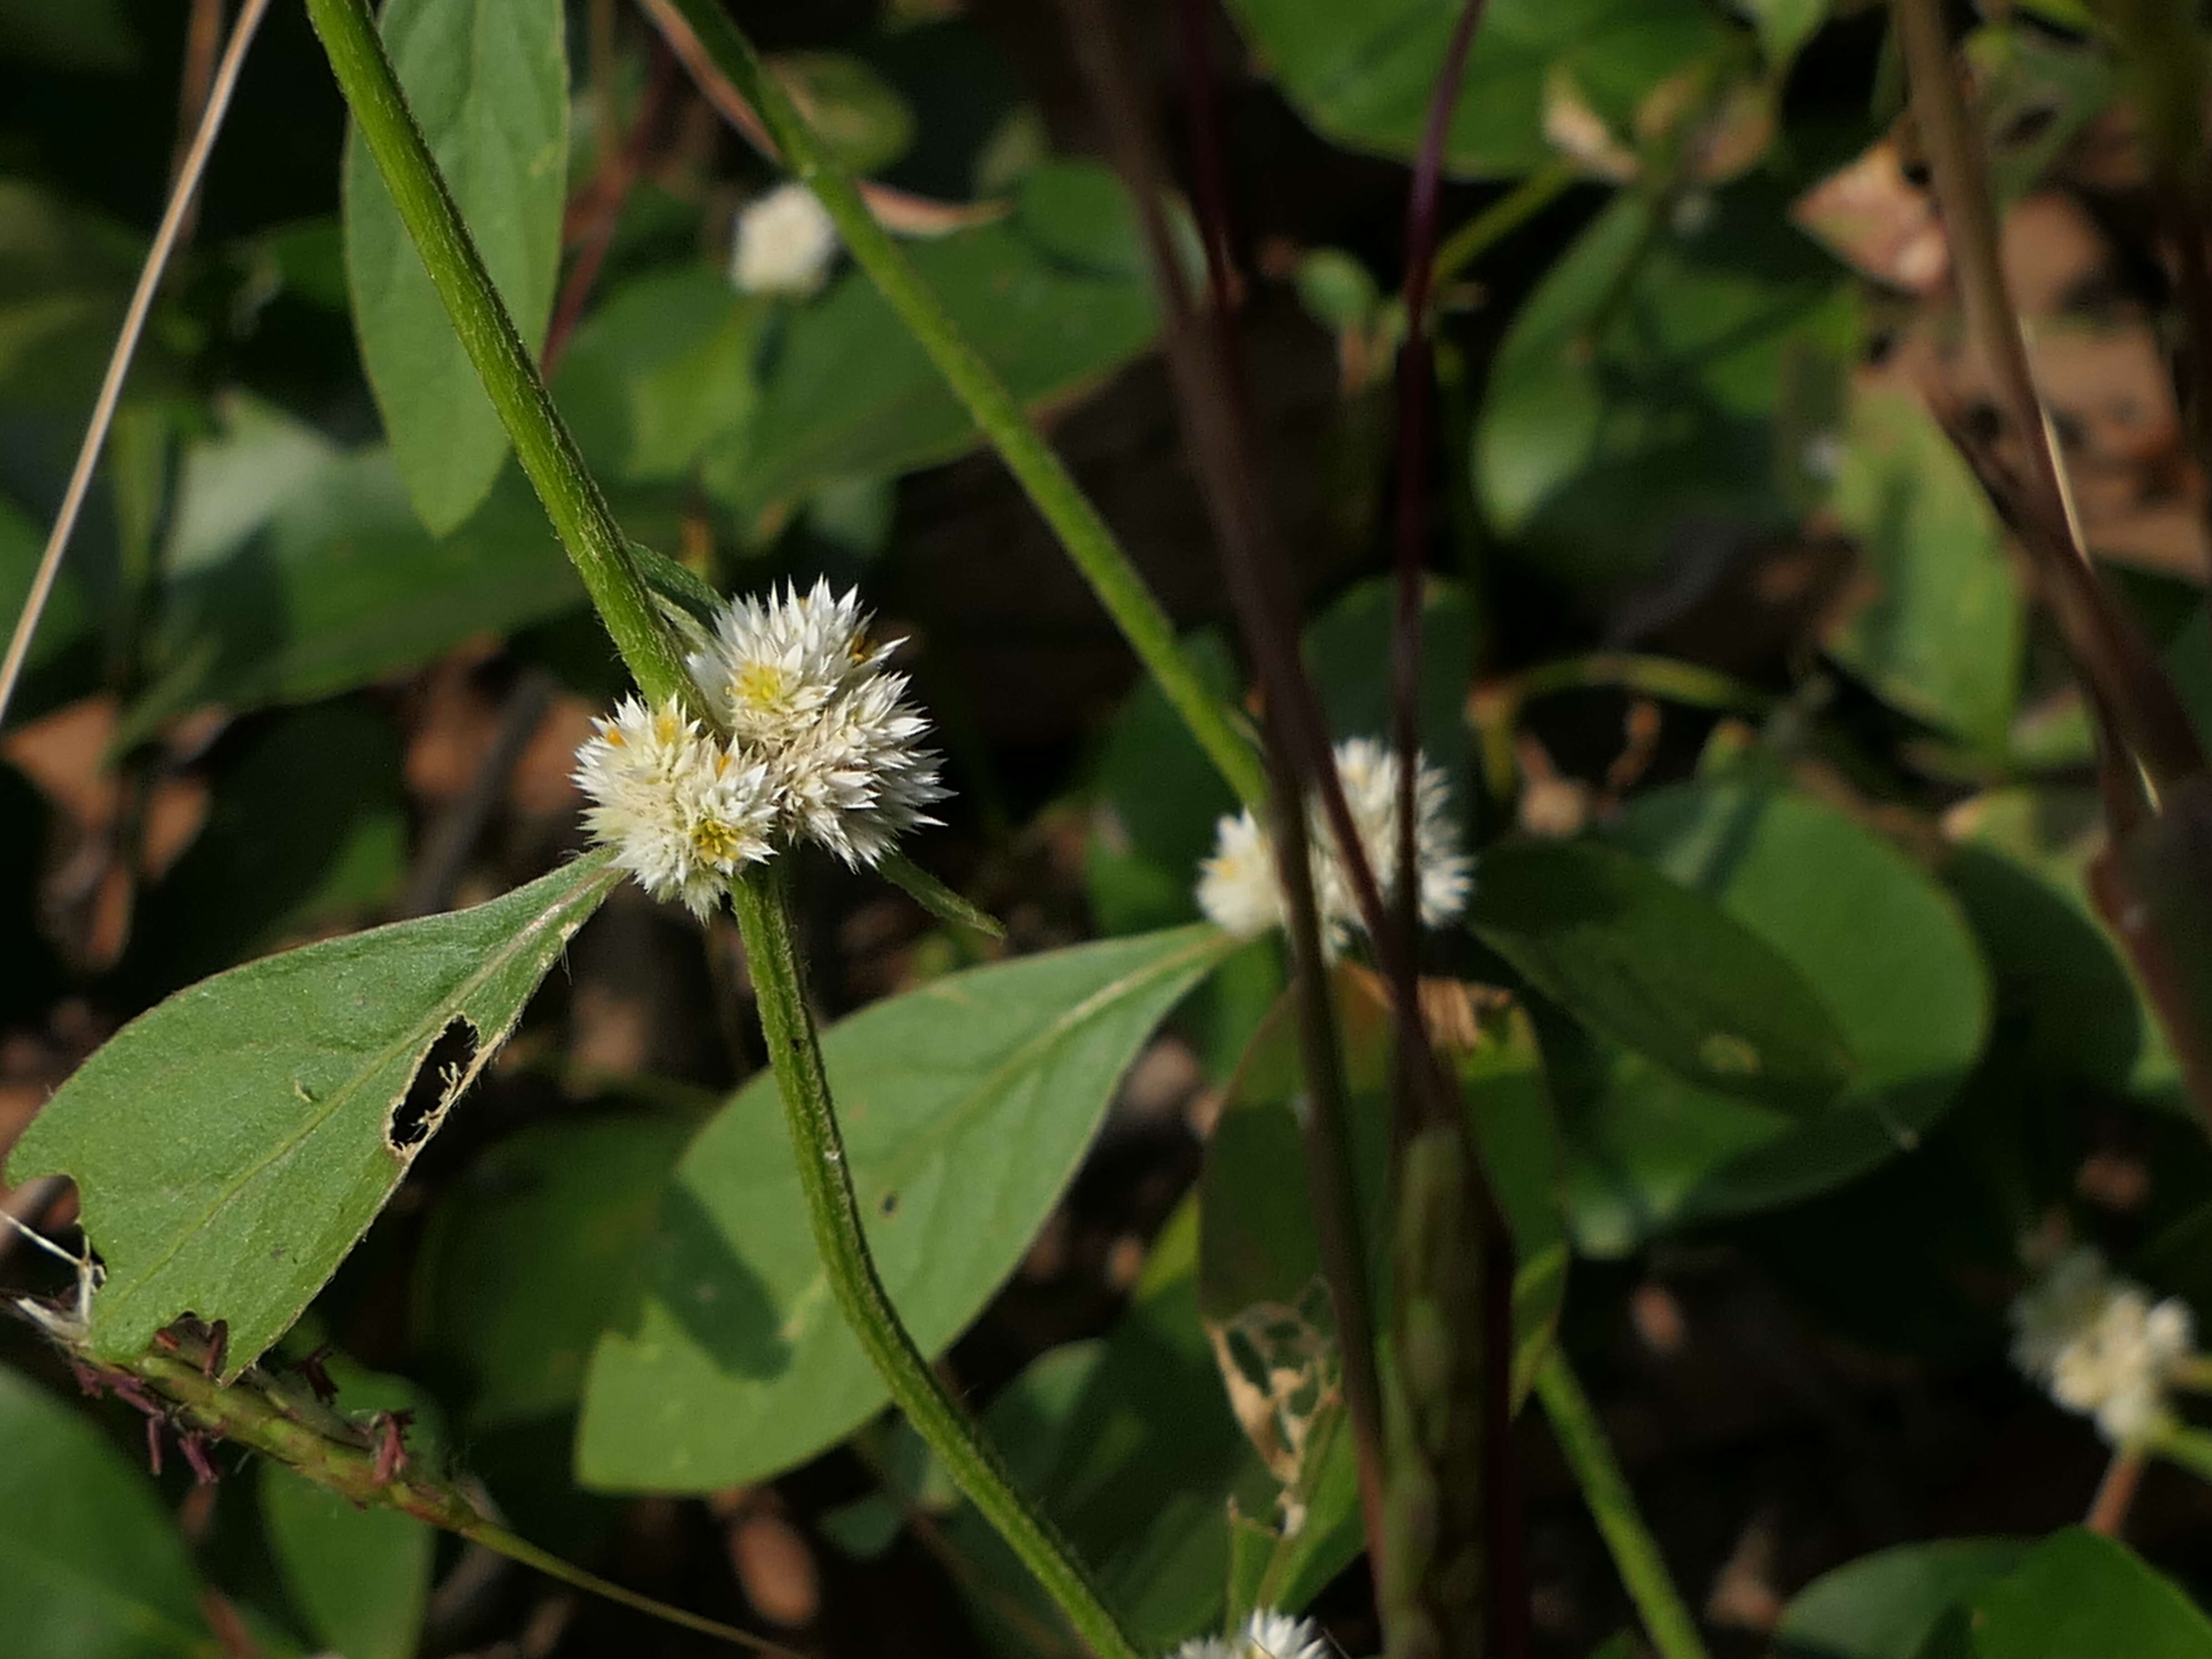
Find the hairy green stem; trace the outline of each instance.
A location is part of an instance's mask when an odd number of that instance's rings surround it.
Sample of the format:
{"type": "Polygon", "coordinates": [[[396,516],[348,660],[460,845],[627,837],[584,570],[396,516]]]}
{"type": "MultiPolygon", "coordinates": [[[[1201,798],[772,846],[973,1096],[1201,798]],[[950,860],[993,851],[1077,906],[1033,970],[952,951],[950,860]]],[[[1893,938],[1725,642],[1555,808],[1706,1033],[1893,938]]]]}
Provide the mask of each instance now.
{"type": "Polygon", "coordinates": [[[990,1444],[913,1341],[877,1273],[866,1237],[804,983],[790,909],[787,856],[749,872],[732,884],[732,896],[815,1240],[839,1307],[909,1423],[945,1463],[956,1484],[1006,1540],[1098,1659],[1137,1659],[1137,1651],[1072,1548],[1048,1520],[1019,1492],[990,1444]]]}
{"type": "MultiPolygon", "coordinates": [[[[568,1585],[672,1624],[782,1659],[798,1659],[792,1650],[750,1632],[645,1596],[595,1576],[525,1540],[496,1522],[459,1486],[395,1451],[379,1452],[376,1430],[319,1404],[303,1383],[252,1366],[236,1384],[222,1385],[211,1376],[213,1355],[194,1340],[185,1339],[173,1354],[153,1349],[125,1369],[172,1407],[175,1425],[251,1448],[362,1507],[387,1507],[477,1543],[568,1585]]],[[[123,1391],[125,1376],[94,1366],[87,1374],[123,1391]]],[[[386,1428],[397,1449],[399,1426],[395,1421],[386,1428]]]]}
{"type": "Polygon", "coordinates": [[[677,13],[714,63],[755,108],[796,178],[812,189],[837,227],[845,245],[930,358],[1055,534],[1147,672],[1224,778],[1255,812],[1265,809],[1267,786],[1259,757],[1231,711],[1208,690],[1176,641],[1173,623],[1110,529],[995,372],[960,331],[944,306],[866,206],[850,173],[820,140],[755,50],[714,0],[651,0],[651,11],[677,13]]]}
{"type": "Polygon", "coordinates": [[[614,642],[641,689],[656,704],[672,696],[692,700],[680,644],[657,605],[628,541],[552,403],[532,356],[493,283],[401,89],[365,0],[305,0],[345,101],[455,331],[514,444],[516,453],[614,642]]]}
{"type": "Polygon", "coordinates": [[[1534,1389],[1650,1638],[1661,1659],[1710,1659],[1693,1620],[1673,1582],[1656,1542],[1641,1517],[1630,1489],[1593,1409],[1562,1352],[1555,1345],[1539,1370],[1534,1389]]]}

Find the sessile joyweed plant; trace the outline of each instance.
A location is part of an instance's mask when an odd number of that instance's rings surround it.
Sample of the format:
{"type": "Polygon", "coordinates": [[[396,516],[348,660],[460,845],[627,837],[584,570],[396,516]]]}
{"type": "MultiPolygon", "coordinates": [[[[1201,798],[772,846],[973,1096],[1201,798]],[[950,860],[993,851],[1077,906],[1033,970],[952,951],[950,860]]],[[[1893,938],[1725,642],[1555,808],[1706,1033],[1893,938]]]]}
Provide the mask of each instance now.
{"type": "MultiPolygon", "coordinates": [[[[1643,356],[1653,285],[1707,309],[1730,112],[1773,102],[1796,46],[1709,7],[1684,26],[1725,36],[1698,72],[1657,82],[1616,138],[1562,70],[1547,81],[1543,164],[1448,157],[1460,84],[1509,104],[1485,64],[1480,5],[1437,14],[1403,296],[1388,300],[1348,255],[1301,265],[1307,307],[1337,330],[1346,396],[1364,397],[1400,341],[1404,489],[1385,711],[1358,592],[1304,631],[1275,545],[1230,337],[1238,283],[1208,179],[1204,19],[1190,32],[1199,236],[1186,230],[1100,22],[1113,9],[1071,0],[1068,15],[1124,179],[1092,168],[957,207],[855,182],[866,123],[814,122],[846,70],[804,57],[771,65],[713,0],[638,0],[653,68],[629,133],[595,36],[597,177],[568,203],[580,254],[561,276],[561,192],[530,169],[440,168],[454,112],[434,72],[463,7],[443,0],[304,0],[353,121],[345,210],[362,351],[398,483],[424,524],[449,521],[511,453],[628,671],[574,751],[590,845],[551,872],[471,906],[247,960],[155,1002],[71,1075],[21,1136],[9,1176],[77,1184],[82,1254],[66,1294],[8,1303],[88,1393],[141,1418],[155,1462],[228,1474],[245,1452],[356,1509],[392,1510],[701,1632],[781,1650],[605,1582],[537,1548],[467,1468],[500,1430],[573,1414],[577,1483],[617,1493],[731,1494],[850,1446],[881,1490],[822,1519],[858,1553],[889,1518],[936,1553],[1010,1650],[1119,1659],[1328,1659],[1337,1649],[1305,1613],[1364,1555],[1391,1659],[1522,1659],[1530,1595],[1513,1475],[1515,1415],[1547,1419],[1650,1644],[1664,1659],[1704,1659],[1701,1624],[1677,1589],[1558,1336],[1571,1254],[1619,1257],[1683,1230],[1844,1193],[1922,1146],[2008,1021],[2066,975],[2016,972],[2001,1000],[1951,889],[1916,843],[1909,857],[1869,824],[1930,768],[2027,787],[2044,763],[2008,751],[1999,720],[1942,728],[1954,616],[1989,614],[2001,580],[1943,613],[1942,647],[1883,658],[1882,641],[1829,632],[1914,737],[1869,764],[1867,721],[1833,716],[1824,677],[1786,696],[1663,659],[1604,652],[1424,699],[1423,652],[1469,668],[1486,530],[1462,538],[1471,579],[1431,580],[1419,483],[1432,368],[1453,446],[1487,444],[1436,289],[1587,164],[1620,193],[1530,302],[1498,360],[1492,407],[1539,404],[1553,434],[1562,386],[1595,409],[1704,384],[1643,356]],[[823,377],[938,376],[882,399],[903,418],[935,398],[991,444],[1146,673],[1115,743],[1148,720],[1089,842],[1104,937],[945,971],[829,1024],[809,993],[808,869],[899,885],[956,931],[1004,936],[998,924],[925,874],[909,853],[967,779],[955,708],[939,734],[856,587],[784,580],[731,596],[633,538],[623,489],[709,490],[708,459],[668,416],[730,420],[769,359],[799,376],[823,362],[824,317],[892,331],[823,377]],[[441,1206],[425,1255],[482,1359],[523,1324],[532,1361],[484,1384],[498,1401],[450,1455],[433,1398],[333,1401],[313,1331],[333,1278],[492,1063],[570,940],[624,882],[725,928],[734,920],[768,1066],[696,1119],[535,1125],[501,1141],[496,1179],[441,1206]],[[1165,1224],[1114,1336],[1053,1349],[979,1410],[945,1358],[1043,1231],[1151,1033],[1192,994],[1216,1044],[1196,1194],[1165,1224]],[[1163,337],[1257,689],[1181,640],[1139,570],[1026,413],[1163,337]],[[586,305],[616,240],[603,197],[628,190],[679,67],[780,179],[744,199],[691,265],[586,305]],[[1598,791],[1556,790],[1507,829],[1524,704],[1601,686],[1633,692],[1628,746],[1598,791]],[[720,330],[624,385],[641,416],[629,450],[559,413],[662,311],[720,330]],[[1725,715],[1691,778],[1639,793],[1662,753],[1655,699],[1725,715]],[[1017,386],[972,337],[1042,292],[1067,314],[1025,315],[1054,374],[1017,386]],[[1524,177],[1438,251],[1445,165],[1524,177]],[[526,1247],[466,1212],[528,1210],[567,1182],[618,1242],[548,1200],[526,1247]],[[1099,872],[1135,837],[1176,843],[1117,893],[1099,872]],[[417,323],[395,355],[388,321],[425,276],[417,323]]],[[[2212,1382],[2187,1304],[2123,1278],[2083,1249],[2034,1277],[2013,1308],[2014,1361],[2063,1409],[2091,1420],[2116,1472],[2158,1458],[2212,1474],[2188,1396],[2212,1382]]],[[[2070,750],[2141,856],[2092,877],[2186,1075],[2207,1076],[2136,886],[2155,897],[2201,780],[2154,671],[2091,702],[2105,748],[2070,750]]],[[[517,5],[502,134],[534,168],[563,148],[570,106],[554,0],[517,5]]],[[[1798,431],[1844,496],[1909,499],[1939,471],[1905,433],[1798,431]]],[[[54,544],[57,556],[207,145],[181,171],[54,544]]],[[[2076,654],[2127,662],[2134,638],[2069,562],[2053,586],[2076,654]]],[[[1939,79],[1928,113],[1940,195],[1972,172],[1939,79]]],[[[1899,0],[1916,95],[1945,46],[1933,8],[1899,0]]],[[[1945,203],[1962,270],[1989,302],[1989,227],[1945,203]]],[[[744,429],[710,486],[742,495],[779,433],[744,429]]],[[[765,525],[795,498],[789,476],[761,498],[715,502],[765,525]]],[[[1985,1609],[1934,1630],[1994,1659],[1985,1609]]],[[[0,1372],[0,1431],[37,1416],[0,1372]]],[[[1671,415],[1619,423],[1623,441],[1686,428],[1671,415]]],[[[258,5],[245,10],[221,87],[228,90],[258,5]]],[[[1271,7],[1231,9],[1264,46],[1271,7]]],[[[1678,464],[1672,450],[1637,473],[1645,486],[1678,464]]]]}

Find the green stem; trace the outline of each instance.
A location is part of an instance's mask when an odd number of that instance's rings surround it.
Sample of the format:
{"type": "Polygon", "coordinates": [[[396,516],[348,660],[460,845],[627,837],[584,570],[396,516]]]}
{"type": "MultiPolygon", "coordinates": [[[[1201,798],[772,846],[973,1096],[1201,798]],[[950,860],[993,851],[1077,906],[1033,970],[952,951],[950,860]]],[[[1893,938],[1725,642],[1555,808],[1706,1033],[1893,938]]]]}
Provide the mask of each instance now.
{"type": "MultiPolygon", "coordinates": [[[[299,1384],[252,1367],[240,1382],[225,1387],[214,1380],[209,1352],[186,1342],[174,1356],[152,1350],[125,1368],[173,1406],[185,1424],[267,1455],[360,1507],[387,1507],[483,1546],[562,1583],[674,1625],[783,1659],[799,1659],[792,1650],[750,1632],[645,1596],[595,1576],[524,1540],[494,1521],[456,1485],[404,1458],[396,1468],[380,1467],[373,1437],[362,1425],[320,1405],[299,1384]]],[[[115,1386],[124,1378],[94,1369],[115,1386]]]]}
{"type": "Polygon", "coordinates": [[[1660,1659],[1710,1659],[1691,1614],[1671,1579],[1656,1544],[1642,1519],[1630,1488],[1593,1410],[1561,1351],[1555,1345],[1540,1367],[1534,1387],[1559,1443],[1660,1659]]]}
{"type": "Polygon", "coordinates": [[[558,415],[528,349],[493,284],[398,82],[365,0],[307,0],[307,9],[352,116],[454,328],[513,441],[516,453],[623,659],[647,699],[692,698],[680,643],[657,607],[628,541],[558,415]]]}
{"type": "Polygon", "coordinates": [[[1439,288],[1564,194],[1580,175],[1572,161],[1560,156],[1525,177],[1515,189],[1488,204],[1443,242],[1434,259],[1432,285],[1439,288]]]}
{"type": "Polygon", "coordinates": [[[714,0],[653,0],[652,10],[672,9],[763,120],[794,174],[818,196],[854,258],[916,339],[1050,526],[1142,664],[1220,774],[1255,811],[1264,811],[1267,787],[1259,757],[1232,714],[1208,690],[1176,642],[1172,623],[1115,537],[995,372],[963,336],[943,305],[866,205],[849,173],[818,138],[748,40],[714,0]]]}
{"type": "Polygon", "coordinates": [[[946,1466],[957,1485],[1005,1539],[1099,1659],[1138,1659],[1137,1650],[1068,1544],[1017,1489],[988,1442],[946,1388],[905,1328],[876,1270],[866,1237],[805,992],[789,908],[788,856],[748,872],[732,884],[732,896],[817,1249],[841,1310],[906,1418],[946,1466]]]}
{"type": "Polygon", "coordinates": [[[2206,1480],[2212,1481],[2212,1433],[2178,1423],[2150,1440],[2143,1449],[2206,1480]]]}
{"type": "Polygon", "coordinates": [[[1666,657],[1631,653],[1597,652],[1536,665],[1515,676],[1509,684],[1516,704],[1573,689],[1616,687],[1645,696],[1723,712],[1759,715],[1771,709],[1782,699],[1711,669],[1666,657]]]}

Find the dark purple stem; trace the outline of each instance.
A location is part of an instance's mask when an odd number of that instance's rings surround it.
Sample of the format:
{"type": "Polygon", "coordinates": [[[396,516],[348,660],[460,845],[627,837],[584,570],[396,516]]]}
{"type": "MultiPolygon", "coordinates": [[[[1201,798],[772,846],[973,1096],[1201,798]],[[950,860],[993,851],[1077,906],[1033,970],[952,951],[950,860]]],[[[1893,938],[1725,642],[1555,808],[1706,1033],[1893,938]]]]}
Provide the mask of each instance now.
{"type": "MultiPolygon", "coordinates": [[[[1392,655],[1392,739],[1399,760],[1396,917],[1400,939],[1409,943],[1419,939],[1419,892],[1415,803],[1419,750],[1420,622],[1431,368],[1428,343],[1428,307],[1439,231],[1440,200],[1445,147],[1473,42],[1485,9],[1485,0],[1466,0],[1440,68],[1415,163],[1407,210],[1404,290],[1407,331],[1398,359],[1399,422],[1395,565],[1396,601],[1392,655]]],[[[1418,966],[1409,948],[1396,964],[1407,981],[1395,989],[1410,1005],[1418,966]]]]}
{"type": "MultiPolygon", "coordinates": [[[[1392,744],[1399,765],[1395,921],[1403,948],[1389,963],[1400,1007],[1418,1006],[1419,894],[1416,812],[1421,667],[1421,594],[1426,526],[1426,480],[1432,368],[1429,337],[1430,301],[1437,247],[1445,148],[1485,0],[1466,0],[1447,47],[1429,107],[1407,201],[1403,285],[1407,333],[1397,360],[1399,405],[1395,617],[1392,650],[1392,744]]],[[[1527,1568],[1516,1470],[1512,1467],[1510,1379],[1512,1346],[1510,1245],[1485,1182],[1480,1183],[1487,1242],[1483,1275],[1485,1532],[1491,1650],[1503,1659],[1521,1659],[1529,1648],[1527,1568]]],[[[1401,1068],[1419,1066],[1425,1057],[1413,1051],[1422,1035],[1414,1021],[1399,1022],[1401,1068]]]]}

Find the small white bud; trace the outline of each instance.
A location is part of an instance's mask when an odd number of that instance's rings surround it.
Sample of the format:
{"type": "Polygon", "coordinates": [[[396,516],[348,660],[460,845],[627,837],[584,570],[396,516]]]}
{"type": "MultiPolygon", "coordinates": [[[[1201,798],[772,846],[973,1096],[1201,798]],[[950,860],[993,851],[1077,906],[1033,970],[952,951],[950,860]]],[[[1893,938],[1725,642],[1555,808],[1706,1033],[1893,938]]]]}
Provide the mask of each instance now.
{"type": "Polygon", "coordinates": [[[2081,1246],[2063,1255],[2015,1299],[2011,1310],[2014,1363],[2027,1376],[2045,1387],[2060,1407],[2094,1418],[2104,1439],[2118,1448],[2138,1443],[2169,1414],[2166,1392],[2175,1370],[2193,1354],[2193,1320],[2186,1305],[2172,1297],[2154,1304],[2144,1288],[2112,1274],[2097,1249],[2081,1246]]]}
{"type": "Polygon", "coordinates": [[[743,293],[807,296],[820,289],[840,244],[833,222],[814,192],[803,184],[787,181],[744,205],[737,216],[733,229],[729,272],[731,283],[743,293]]]}

